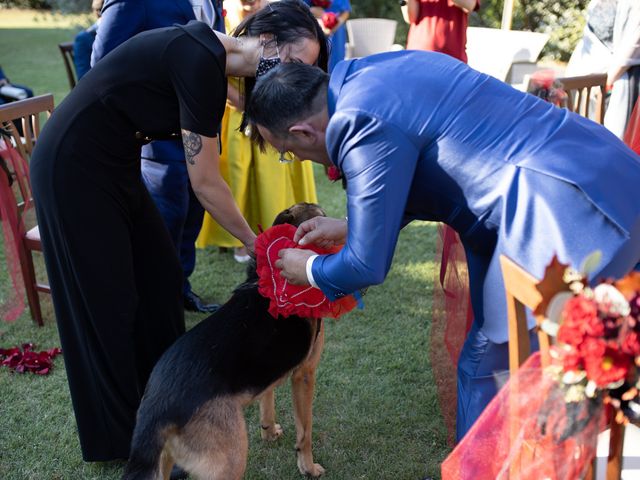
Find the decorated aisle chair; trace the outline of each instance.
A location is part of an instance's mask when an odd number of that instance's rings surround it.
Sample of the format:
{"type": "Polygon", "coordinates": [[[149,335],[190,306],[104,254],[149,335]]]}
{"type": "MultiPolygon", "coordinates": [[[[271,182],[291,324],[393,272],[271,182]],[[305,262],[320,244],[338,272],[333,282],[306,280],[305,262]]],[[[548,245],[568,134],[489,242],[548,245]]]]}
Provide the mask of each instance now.
{"type": "MultiPolygon", "coordinates": [[[[443,479],[573,479],[592,478],[598,433],[606,426],[606,408],[613,410],[606,480],[621,479],[622,440],[624,435],[623,422],[638,419],[639,398],[637,387],[640,356],[640,273],[636,272],[614,283],[604,283],[593,288],[588,286],[585,274],[568,269],[554,259],[547,269],[543,281],[538,281],[509,259],[501,258],[508,305],[511,377],[462,441],[442,465],[443,479]],[[527,359],[530,349],[527,332],[525,307],[533,311],[539,330],[541,350],[527,359]],[[554,336],[558,339],[557,345],[551,345],[554,336]]],[[[590,259],[581,270],[587,272],[596,260],[590,259]]]]}
{"type": "Polygon", "coordinates": [[[15,320],[22,310],[24,294],[26,294],[33,320],[40,326],[43,322],[38,292],[50,293],[49,286],[38,282],[36,278],[32,255],[32,251],[41,251],[41,245],[39,231],[35,221],[31,193],[27,160],[30,156],[40,131],[40,113],[51,114],[54,104],[52,94],[48,94],[10,103],[0,106],[0,126],[5,133],[0,140],[0,155],[2,170],[0,174],[0,209],[5,247],[5,259],[12,278],[14,293],[4,300],[1,311],[3,319],[11,321],[15,320]],[[15,121],[22,127],[22,136],[17,130],[15,121]]]}

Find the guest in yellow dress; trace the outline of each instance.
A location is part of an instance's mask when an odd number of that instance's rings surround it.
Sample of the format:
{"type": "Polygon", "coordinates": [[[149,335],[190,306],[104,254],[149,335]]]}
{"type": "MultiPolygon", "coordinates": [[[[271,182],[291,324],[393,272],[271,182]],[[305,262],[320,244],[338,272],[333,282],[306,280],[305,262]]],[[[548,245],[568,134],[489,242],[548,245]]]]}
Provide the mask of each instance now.
{"type": "MultiPolygon", "coordinates": [[[[242,101],[236,79],[229,78],[228,98],[221,131],[222,150],[220,158],[220,169],[223,177],[229,185],[241,212],[253,230],[257,233],[260,226],[267,229],[279,212],[297,202],[317,202],[316,192],[311,162],[293,162],[284,164],[279,162],[280,154],[270,147],[265,154],[261,152],[258,146],[254,145],[246,134],[238,130],[242,116],[242,101]]],[[[206,213],[196,244],[200,249],[210,245],[222,247],[235,248],[234,258],[241,262],[249,259],[246,251],[240,242],[229,234],[206,213]]],[[[259,9],[267,0],[225,0],[227,32],[231,31],[247,16],[259,9]]]]}

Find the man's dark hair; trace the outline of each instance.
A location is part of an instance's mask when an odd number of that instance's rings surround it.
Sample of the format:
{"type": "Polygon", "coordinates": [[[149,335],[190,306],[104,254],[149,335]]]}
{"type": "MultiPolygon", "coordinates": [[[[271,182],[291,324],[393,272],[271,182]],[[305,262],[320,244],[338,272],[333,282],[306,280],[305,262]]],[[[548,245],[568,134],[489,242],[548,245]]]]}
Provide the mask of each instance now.
{"type": "MultiPolygon", "coordinates": [[[[326,37],[318,21],[312,14],[308,5],[300,0],[283,0],[270,3],[242,21],[233,31],[233,36],[238,37],[242,36],[257,37],[261,34],[268,33],[275,35],[277,43],[281,47],[287,44],[294,43],[304,38],[317,41],[320,47],[317,65],[326,72],[328,68],[328,46],[326,37]]],[[[244,96],[245,102],[249,101],[255,84],[255,78],[247,76],[244,80],[244,96]]],[[[244,116],[239,130],[244,130],[248,123],[246,116],[244,116]]]]}
{"type": "Polygon", "coordinates": [[[319,68],[305,64],[295,63],[286,63],[277,66],[257,81],[251,97],[245,107],[245,112],[252,127],[252,134],[253,140],[263,147],[264,141],[259,135],[256,125],[261,125],[278,137],[285,137],[290,126],[297,121],[307,118],[319,112],[326,107],[327,91],[329,76],[319,68]]]}

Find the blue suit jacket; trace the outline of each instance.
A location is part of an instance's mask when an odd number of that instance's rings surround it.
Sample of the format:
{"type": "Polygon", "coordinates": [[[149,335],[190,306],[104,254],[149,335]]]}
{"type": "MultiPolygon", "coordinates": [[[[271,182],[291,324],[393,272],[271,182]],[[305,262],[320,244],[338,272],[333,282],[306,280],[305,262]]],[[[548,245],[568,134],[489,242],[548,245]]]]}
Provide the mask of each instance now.
{"type": "Polygon", "coordinates": [[[333,72],[329,88],[329,124],[327,130],[327,146],[331,159],[346,175],[349,228],[347,244],[338,254],[316,257],[311,270],[319,286],[331,299],[383,281],[389,269],[400,228],[413,219],[436,220],[450,224],[460,235],[469,259],[470,285],[475,317],[492,342],[507,341],[507,330],[504,292],[498,257],[504,253],[540,279],[554,252],[564,262],[579,267],[584,258],[598,248],[604,253],[600,270],[593,275],[624,275],[640,258],[640,204],[637,193],[640,182],[640,159],[608,130],[582,117],[521,92],[446,55],[430,52],[407,51],[382,54],[340,63],[333,72]]]}
{"type": "MultiPolygon", "coordinates": [[[[102,18],[93,47],[91,62],[92,66],[108,53],[126,40],[143,31],[170,26],[174,24],[185,24],[195,19],[194,11],[189,0],[106,0],[102,10],[102,18]]],[[[144,146],[142,150],[142,158],[150,159],[164,163],[173,162],[184,162],[184,152],[181,142],[169,141],[156,141],[144,146]]],[[[224,32],[224,20],[222,12],[222,0],[212,0],[216,13],[216,21],[215,30],[224,32]]]]}

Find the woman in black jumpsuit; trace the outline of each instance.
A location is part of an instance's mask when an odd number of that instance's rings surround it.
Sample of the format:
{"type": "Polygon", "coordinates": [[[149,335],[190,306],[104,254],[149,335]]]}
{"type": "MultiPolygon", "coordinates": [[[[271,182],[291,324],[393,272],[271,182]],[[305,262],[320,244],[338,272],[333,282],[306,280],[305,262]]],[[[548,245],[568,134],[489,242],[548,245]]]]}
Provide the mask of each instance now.
{"type": "Polygon", "coordinates": [[[305,6],[296,1],[280,1],[253,16],[245,26],[243,40],[218,34],[201,22],[140,33],[114,50],[92,69],[54,112],[40,135],[31,163],[32,183],[43,247],[83,456],[85,461],[104,461],[128,457],[136,412],[150,371],[161,354],[185,329],[181,294],[182,274],[177,254],[161,218],[142,181],[140,171],[140,148],[145,138],[164,138],[182,131],[191,182],[203,206],[235,236],[252,249],[255,236],[242,217],[218,171],[217,130],[224,111],[226,95],[226,75],[251,76],[271,48],[284,61],[326,62],[326,45],[320,28],[305,6]]]}

